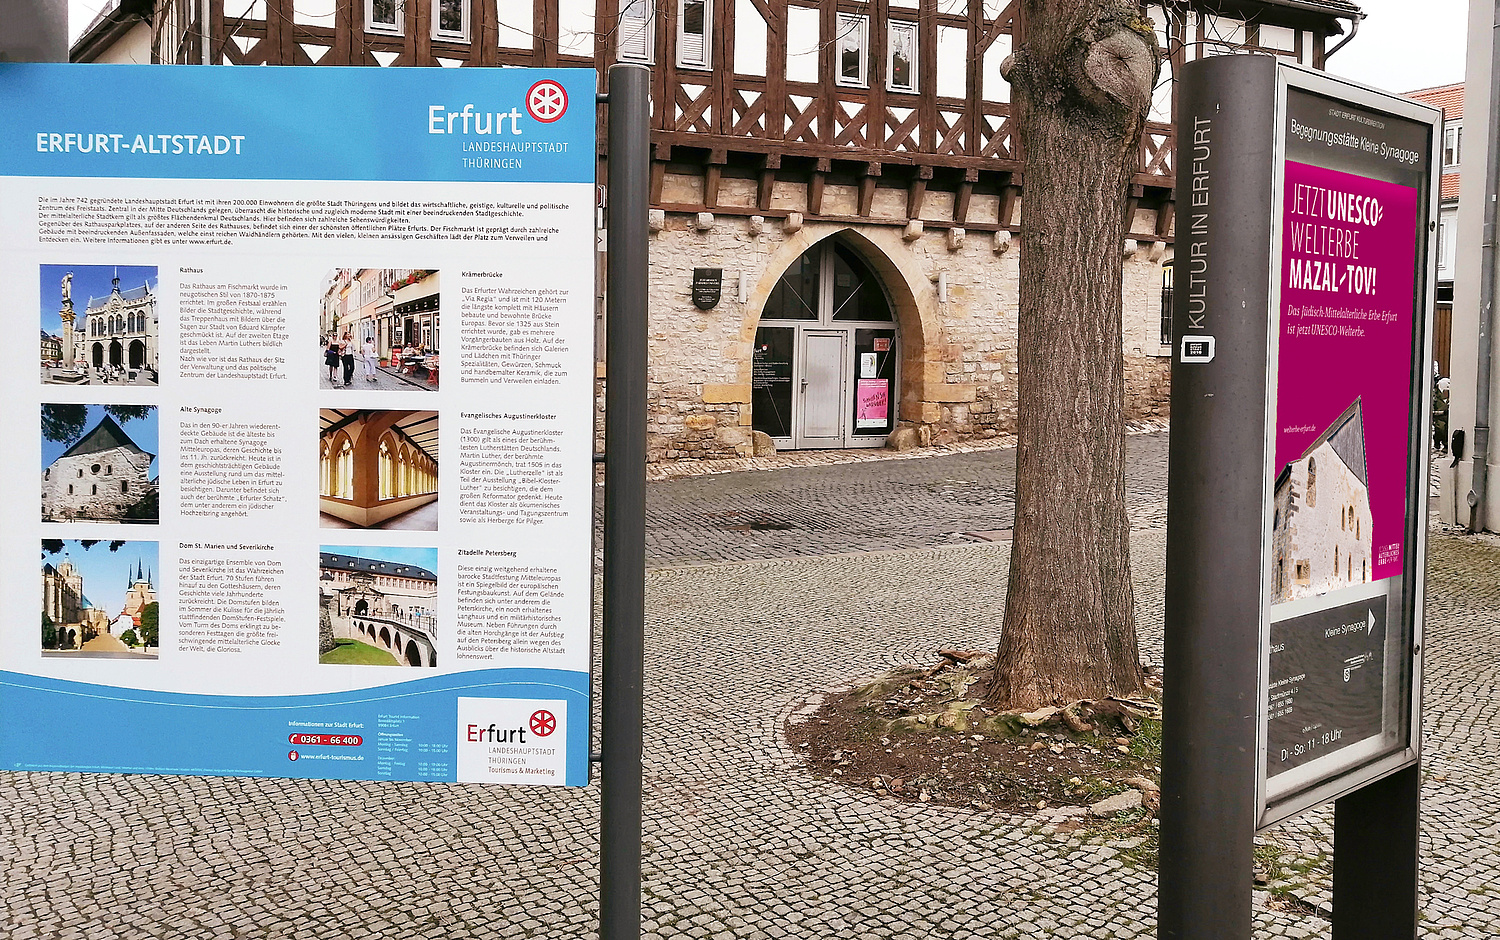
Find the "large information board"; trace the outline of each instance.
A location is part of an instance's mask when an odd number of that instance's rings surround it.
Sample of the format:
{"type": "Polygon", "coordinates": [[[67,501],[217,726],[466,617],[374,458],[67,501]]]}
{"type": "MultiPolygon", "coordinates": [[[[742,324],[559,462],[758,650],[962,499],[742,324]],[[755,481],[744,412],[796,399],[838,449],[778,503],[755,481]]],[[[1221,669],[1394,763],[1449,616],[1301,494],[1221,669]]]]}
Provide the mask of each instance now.
{"type": "Polygon", "coordinates": [[[596,74],[592,70],[289,68],[1,65],[0,82],[0,266],[18,336],[40,336],[40,361],[17,349],[0,383],[5,394],[0,586],[12,601],[0,617],[0,768],[19,769],[585,785],[589,774],[596,74]]]}
{"type": "Polygon", "coordinates": [[[1268,401],[1267,529],[1258,790],[1265,823],[1287,815],[1357,781],[1356,772],[1378,773],[1415,759],[1419,743],[1415,721],[1421,555],[1425,531],[1427,360],[1431,281],[1428,246],[1433,215],[1435,129],[1431,110],[1304,71],[1278,69],[1268,401]]]}

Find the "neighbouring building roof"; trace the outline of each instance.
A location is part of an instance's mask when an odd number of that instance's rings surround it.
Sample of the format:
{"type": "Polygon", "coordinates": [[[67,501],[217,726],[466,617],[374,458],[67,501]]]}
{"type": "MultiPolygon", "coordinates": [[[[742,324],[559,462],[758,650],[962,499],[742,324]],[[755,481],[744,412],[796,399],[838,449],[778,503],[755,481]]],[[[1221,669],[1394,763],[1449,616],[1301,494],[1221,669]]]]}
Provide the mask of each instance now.
{"type": "Polygon", "coordinates": [[[129,437],[112,417],[106,415],[98,424],[58,458],[102,452],[120,447],[149,456],[156,456],[143,450],[129,437]]]}
{"type": "Polygon", "coordinates": [[[150,24],[157,0],[108,0],[85,30],[73,43],[70,50],[70,62],[89,62],[108,49],[139,23],[150,24]]]}
{"type": "Polygon", "coordinates": [[[1463,116],[1464,82],[1406,92],[1404,96],[1443,109],[1444,119],[1449,122],[1460,120],[1463,116]]]}
{"type": "Polygon", "coordinates": [[[414,579],[437,582],[437,576],[429,570],[416,566],[327,552],[320,552],[320,564],[322,568],[414,579]]]}
{"type": "MultiPolygon", "coordinates": [[[[1404,96],[1424,103],[1442,109],[1445,122],[1450,123],[1460,122],[1463,116],[1464,82],[1456,83],[1406,92],[1404,96]]],[[[1459,198],[1461,174],[1456,171],[1442,173],[1440,179],[1440,199],[1444,202],[1456,202],[1459,198]]]]}

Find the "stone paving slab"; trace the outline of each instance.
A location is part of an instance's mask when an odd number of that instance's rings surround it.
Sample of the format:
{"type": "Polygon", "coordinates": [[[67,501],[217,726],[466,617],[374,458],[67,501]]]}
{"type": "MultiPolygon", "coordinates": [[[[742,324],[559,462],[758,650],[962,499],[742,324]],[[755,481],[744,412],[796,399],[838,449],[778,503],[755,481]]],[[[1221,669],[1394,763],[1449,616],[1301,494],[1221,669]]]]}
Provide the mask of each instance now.
{"type": "MultiPolygon", "coordinates": [[[[648,575],[645,888],[648,937],[658,940],[753,938],[1153,938],[1156,876],[1116,847],[1045,832],[1026,818],[900,802],[807,776],[779,734],[785,717],[830,686],[930,655],[935,646],[994,644],[1009,545],[996,543],[651,570],[648,575]]],[[[7,938],[576,938],[592,936],[597,915],[597,785],[575,790],[445,785],[27,773],[0,773],[0,936],[7,938]]],[[[1427,756],[1423,846],[1424,939],[1500,937],[1500,839],[1490,794],[1499,764],[1500,546],[1436,536],[1431,543],[1427,756]]],[[[1328,922],[1307,910],[1325,902],[1331,830],[1327,813],[1313,813],[1280,827],[1273,836],[1287,861],[1306,860],[1310,869],[1272,885],[1308,902],[1292,907],[1257,892],[1256,936],[1327,938],[1328,922]]],[[[1133,535],[1134,572],[1144,652],[1159,661],[1164,533],[1156,528],[1133,535]]]]}

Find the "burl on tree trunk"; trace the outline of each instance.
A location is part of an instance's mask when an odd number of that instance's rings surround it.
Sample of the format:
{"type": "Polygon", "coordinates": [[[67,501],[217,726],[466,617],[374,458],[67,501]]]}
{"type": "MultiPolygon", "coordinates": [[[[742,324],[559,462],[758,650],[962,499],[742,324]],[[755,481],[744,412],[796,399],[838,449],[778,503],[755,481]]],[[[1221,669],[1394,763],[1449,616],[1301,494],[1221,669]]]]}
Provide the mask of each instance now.
{"type": "Polygon", "coordinates": [[[1124,484],[1123,358],[1121,330],[1122,242],[1126,232],[1125,206],[1159,64],[1155,34],[1136,3],[1119,0],[1024,0],[1025,40],[1001,70],[1010,82],[1025,155],[1018,326],[1019,402],[1016,510],[1004,626],[988,697],[999,708],[1031,708],[1134,692],[1144,687],[1135,629],[1124,484]]]}

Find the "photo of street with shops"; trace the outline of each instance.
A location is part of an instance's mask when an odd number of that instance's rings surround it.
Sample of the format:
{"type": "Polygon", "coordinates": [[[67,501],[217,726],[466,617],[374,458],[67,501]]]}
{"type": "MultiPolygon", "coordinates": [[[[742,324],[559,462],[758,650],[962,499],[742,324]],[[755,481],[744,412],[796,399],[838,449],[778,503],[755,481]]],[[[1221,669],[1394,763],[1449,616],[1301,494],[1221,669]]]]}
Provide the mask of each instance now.
{"type": "Polygon", "coordinates": [[[354,388],[384,391],[436,391],[440,383],[440,277],[436,270],[343,268],[328,272],[317,312],[323,368],[320,373],[320,388],[354,388]]]}

